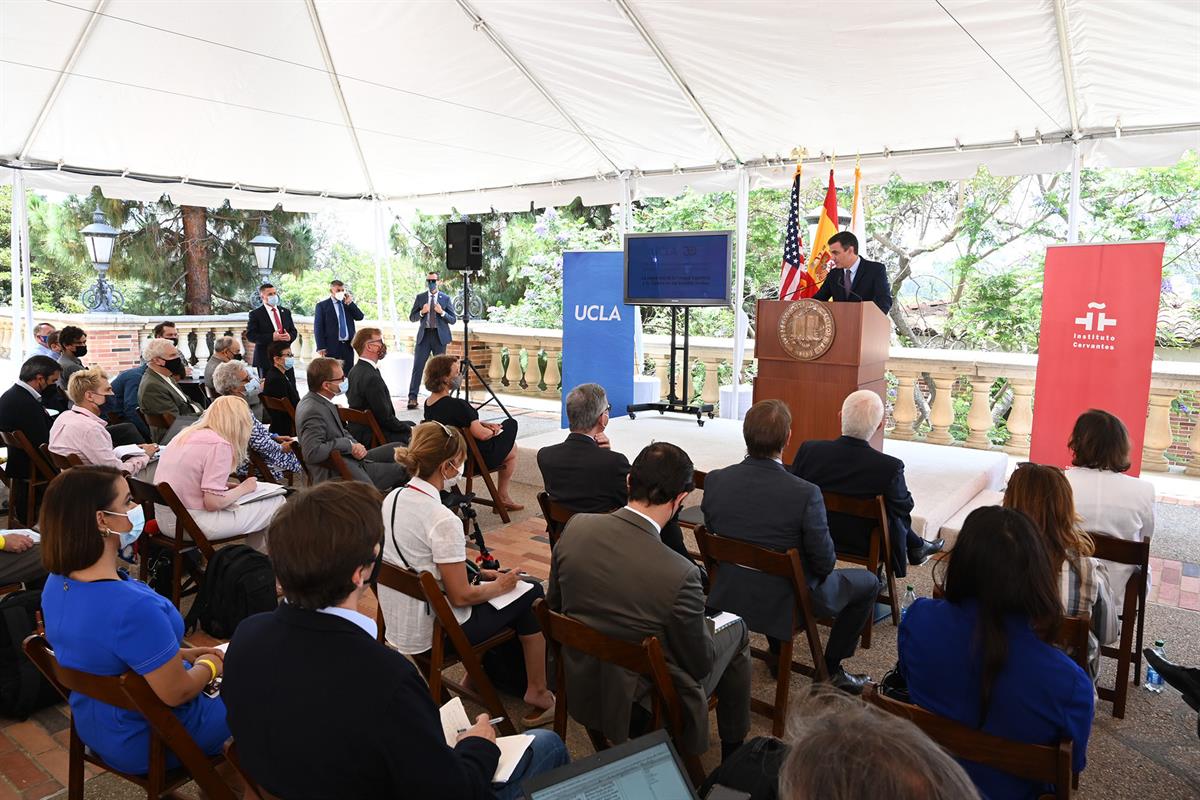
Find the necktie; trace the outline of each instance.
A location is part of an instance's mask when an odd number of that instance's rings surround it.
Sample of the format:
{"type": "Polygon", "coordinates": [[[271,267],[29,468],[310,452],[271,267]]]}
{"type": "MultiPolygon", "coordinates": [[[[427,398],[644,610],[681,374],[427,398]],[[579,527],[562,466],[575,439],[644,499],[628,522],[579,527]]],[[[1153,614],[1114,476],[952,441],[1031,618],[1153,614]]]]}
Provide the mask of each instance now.
{"type": "Polygon", "coordinates": [[[851,292],[851,278],[849,269],[843,269],[842,281],[844,290],[846,295],[846,298],[849,299],[851,292]]]}
{"type": "Polygon", "coordinates": [[[434,304],[437,302],[437,296],[433,293],[428,294],[429,312],[428,310],[427,328],[436,328],[434,304]]]}
{"type": "Polygon", "coordinates": [[[283,332],[283,328],[280,317],[278,311],[275,307],[271,307],[270,310],[273,317],[274,324],[277,332],[283,332]]]}
{"type": "Polygon", "coordinates": [[[339,338],[343,341],[347,340],[349,336],[343,309],[343,305],[340,301],[334,300],[335,310],[338,318],[339,332],[339,338]]]}

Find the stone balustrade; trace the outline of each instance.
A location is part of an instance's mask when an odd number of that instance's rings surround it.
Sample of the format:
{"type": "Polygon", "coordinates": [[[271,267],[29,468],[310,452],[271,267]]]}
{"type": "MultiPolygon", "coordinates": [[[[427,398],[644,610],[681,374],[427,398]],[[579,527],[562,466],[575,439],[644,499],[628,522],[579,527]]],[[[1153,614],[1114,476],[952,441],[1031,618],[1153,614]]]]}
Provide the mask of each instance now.
{"type": "MultiPolygon", "coordinates": [[[[1036,355],[957,350],[939,350],[892,347],[887,365],[892,392],[887,437],[983,449],[1002,449],[1017,456],[1029,454],[1037,362],[1036,355]],[[997,403],[1007,407],[1007,413],[996,415],[997,403]]],[[[499,393],[557,400],[561,395],[562,332],[477,321],[470,327],[471,360],[499,393]]],[[[1172,463],[1185,464],[1188,474],[1200,476],[1200,408],[1192,407],[1193,393],[1200,392],[1200,364],[1166,360],[1154,360],[1142,459],[1143,470],[1166,471],[1172,463]]],[[[89,332],[89,361],[113,373],[137,364],[141,347],[159,319],[126,315],[37,314],[58,327],[75,323],[89,332]]],[[[686,373],[693,380],[688,394],[717,404],[720,385],[729,381],[732,340],[724,338],[691,337],[688,366],[676,362],[677,377],[686,373]]],[[[211,353],[214,338],[229,333],[242,336],[245,352],[252,350],[244,340],[245,314],[199,317],[175,316],[182,353],[189,364],[202,365],[211,353]]],[[[660,397],[668,394],[669,336],[645,335],[644,350],[660,382],[660,397]]],[[[394,351],[411,351],[416,327],[402,319],[394,332],[389,321],[358,323],[381,328],[394,351]]],[[[311,317],[292,316],[300,336],[293,350],[302,365],[316,355],[311,317]]],[[[0,308],[0,358],[10,358],[13,338],[11,312],[0,308]]],[[[461,326],[456,327],[454,352],[461,352],[461,326]]],[[[746,353],[754,353],[751,340],[746,353]]]]}

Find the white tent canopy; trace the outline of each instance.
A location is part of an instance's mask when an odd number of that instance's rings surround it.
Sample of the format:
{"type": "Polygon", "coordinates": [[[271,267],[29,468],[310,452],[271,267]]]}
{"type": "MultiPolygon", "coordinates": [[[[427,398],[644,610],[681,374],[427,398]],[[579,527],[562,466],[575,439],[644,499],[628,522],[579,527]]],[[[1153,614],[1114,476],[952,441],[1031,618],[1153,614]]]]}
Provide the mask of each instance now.
{"type": "Polygon", "coordinates": [[[915,180],[967,176],[982,163],[1000,175],[1069,169],[1074,142],[1088,165],[1130,166],[1172,162],[1200,141],[1200,3],[1190,0],[1123,2],[1092,0],[864,0],[834,4],[793,0],[715,0],[698,4],[655,0],[430,0],[419,2],[304,0],[6,0],[0,8],[0,164],[22,167],[28,186],[86,193],[96,183],[110,196],[153,200],[166,193],[177,203],[313,210],[339,199],[375,198],[424,211],[510,209],[566,203],[579,194],[588,203],[619,202],[625,182],[632,196],[735,188],[738,165],[748,170],[751,186],[787,184],[793,148],[805,148],[811,161],[835,154],[847,170],[860,154],[868,181],[894,172],[915,180]]]}

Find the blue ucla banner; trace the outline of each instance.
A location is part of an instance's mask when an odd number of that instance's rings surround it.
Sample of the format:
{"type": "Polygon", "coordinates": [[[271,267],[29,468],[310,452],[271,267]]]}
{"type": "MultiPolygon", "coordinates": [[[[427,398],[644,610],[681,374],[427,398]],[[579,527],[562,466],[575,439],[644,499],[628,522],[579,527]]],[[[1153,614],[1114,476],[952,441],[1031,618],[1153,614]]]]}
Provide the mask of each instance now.
{"type": "Polygon", "coordinates": [[[563,254],[563,350],[562,383],[563,389],[562,428],[568,426],[564,399],[571,388],[582,383],[598,383],[605,388],[612,407],[611,416],[625,416],[625,407],[633,402],[634,316],[638,309],[624,304],[624,269],[623,252],[567,252],[563,254]]]}

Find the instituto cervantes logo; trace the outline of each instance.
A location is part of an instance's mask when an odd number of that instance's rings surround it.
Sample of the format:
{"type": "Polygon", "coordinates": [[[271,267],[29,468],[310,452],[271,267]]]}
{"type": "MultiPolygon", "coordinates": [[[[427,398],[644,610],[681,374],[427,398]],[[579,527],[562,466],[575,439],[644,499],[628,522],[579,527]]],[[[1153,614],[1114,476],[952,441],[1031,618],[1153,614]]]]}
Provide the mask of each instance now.
{"type": "Polygon", "coordinates": [[[1074,324],[1083,329],[1074,331],[1072,346],[1077,349],[1106,350],[1114,350],[1117,340],[1116,334],[1109,329],[1117,327],[1117,319],[1108,317],[1104,310],[1107,304],[1093,301],[1087,304],[1088,312],[1083,316],[1075,318],[1074,324]]]}
{"type": "Polygon", "coordinates": [[[783,311],[778,324],[778,335],[783,348],[789,355],[798,360],[812,360],[820,357],[828,351],[835,337],[835,322],[827,303],[809,299],[802,299],[792,303],[783,311]]]}

